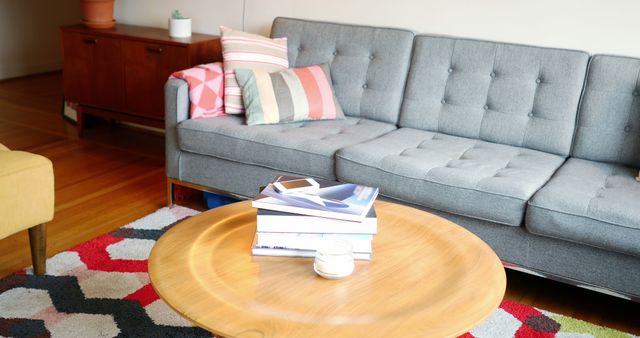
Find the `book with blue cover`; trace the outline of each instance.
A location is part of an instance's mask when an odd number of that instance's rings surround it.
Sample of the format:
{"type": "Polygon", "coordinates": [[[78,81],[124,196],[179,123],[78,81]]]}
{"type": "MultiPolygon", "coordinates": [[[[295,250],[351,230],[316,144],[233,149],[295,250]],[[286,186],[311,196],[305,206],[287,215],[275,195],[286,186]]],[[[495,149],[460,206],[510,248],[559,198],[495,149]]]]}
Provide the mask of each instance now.
{"type": "MultiPolygon", "coordinates": [[[[378,188],[370,187],[356,184],[317,179],[320,188],[315,191],[310,191],[290,193],[279,193],[272,183],[266,186],[253,201],[252,206],[256,208],[313,216],[360,222],[364,221],[372,206],[378,194],[378,188]]],[[[299,179],[301,177],[281,176],[275,182],[299,179]]]]}

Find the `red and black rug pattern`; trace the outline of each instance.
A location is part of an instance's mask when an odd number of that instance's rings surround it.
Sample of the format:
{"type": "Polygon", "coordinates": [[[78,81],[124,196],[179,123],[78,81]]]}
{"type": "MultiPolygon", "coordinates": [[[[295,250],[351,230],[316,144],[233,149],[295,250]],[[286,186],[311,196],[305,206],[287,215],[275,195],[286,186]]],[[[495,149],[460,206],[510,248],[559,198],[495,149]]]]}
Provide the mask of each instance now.
{"type": "MultiPolygon", "coordinates": [[[[152,247],[161,235],[179,221],[198,213],[193,210],[178,206],[171,208],[164,208],[119,229],[49,258],[47,264],[47,276],[34,276],[29,268],[0,280],[0,337],[68,337],[75,338],[108,337],[212,337],[210,333],[196,327],[180,316],[161,300],[152,288],[147,271],[147,261],[152,247]]],[[[511,301],[505,300],[492,316],[479,326],[462,336],[466,338],[537,337],[541,338],[562,337],[634,337],[628,334],[594,325],[511,301]]]]}
{"type": "Polygon", "coordinates": [[[154,243],[163,233],[180,220],[198,212],[185,208],[176,207],[162,209],[144,218],[50,258],[47,264],[47,276],[35,276],[27,269],[0,280],[0,336],[7,337],[179,337],[211,337],[210,333],[198,328],[179,316],[160,299],[151,286],[147,272],[147,259],[154,243]]]}

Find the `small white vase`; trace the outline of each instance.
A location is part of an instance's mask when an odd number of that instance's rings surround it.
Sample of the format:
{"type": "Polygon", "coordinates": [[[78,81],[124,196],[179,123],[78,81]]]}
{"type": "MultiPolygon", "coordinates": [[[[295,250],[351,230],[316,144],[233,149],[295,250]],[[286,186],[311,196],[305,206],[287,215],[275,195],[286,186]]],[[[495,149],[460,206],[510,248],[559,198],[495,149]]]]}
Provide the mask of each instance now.
{"type": "Polygon", "coordinates": [[[170,37],[177,38],[187,38],[191,36],[191,19],[175,19],[169,18],[169,33],[170,37]]]}

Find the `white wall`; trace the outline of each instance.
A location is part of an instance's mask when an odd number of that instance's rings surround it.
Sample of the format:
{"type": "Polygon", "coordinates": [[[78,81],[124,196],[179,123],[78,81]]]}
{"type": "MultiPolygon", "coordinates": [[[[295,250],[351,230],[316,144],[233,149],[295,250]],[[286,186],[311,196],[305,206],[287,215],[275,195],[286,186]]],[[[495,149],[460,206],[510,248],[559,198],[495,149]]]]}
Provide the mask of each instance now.
{"type": "MultiPolygon", "coordinates": [[[[472,37],[502,41],[586,50],[592,53],[607,53],[640,56],[640,0],[634,0],[321,0],[247,0],[246,23],[247,31],[267,34],[272,20],[277,16],[285,16],[342,22],[406,28],[420,32],[472,37]]],[[[219,25],[241,28],[243,0],[116,0],[116,19],[126,23],[166,27],[166,20],[173,9],[177,8],[192,18],[194,31],[217,35],[219,25]]]]}
{"type": "Polygon", "coordinates": [[[192,19],[192,28],[193,32],[212,34],[217,35],[219,32],[219,26],[223,25],[238,29],[241,29],[242,23],[242,14],[243,4],[242,0],[184,0],[180,1],[176,0],[116,0],[115,5],[115,17],[118,22],[123,23],[165,28],[169,25],[167,21],[173,11],[177,9],[185,16],[192,19]]]}
{"type": "Polygon", "coordinates": [[[80,0],[74,0],[0,0],[0,79],[4,79],[54,70],[61,68],[61,58],[59,26],[80,22],[80,0]]]}

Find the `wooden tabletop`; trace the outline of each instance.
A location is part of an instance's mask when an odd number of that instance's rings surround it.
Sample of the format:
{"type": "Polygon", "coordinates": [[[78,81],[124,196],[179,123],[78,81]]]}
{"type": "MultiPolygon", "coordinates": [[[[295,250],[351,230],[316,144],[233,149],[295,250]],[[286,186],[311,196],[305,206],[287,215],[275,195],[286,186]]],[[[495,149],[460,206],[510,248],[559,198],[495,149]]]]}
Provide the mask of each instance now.
{"type": "Polygon", "coordinates": [[[313,259],[276,257],[253,257],[249,250],[255,231],[256,212],[247,201],[218,208],[187,219],[165,233],[152,250],[149,261],[149,272],[153,287],[172,308],[201,327],[224,337],[316,337],[322,336],[347,337],[452,337],[465,333],[479,324],[496,310],[504,295],[506,284],[505,272],[498,257],[482,240],[456,224],[434,215],[409,207],[387,202],[376,202],[378,233],[373,239],[373,261],[357,261],[353,275],[341,280],[327,280],[316,275],[313,270],[313,259]]]}

